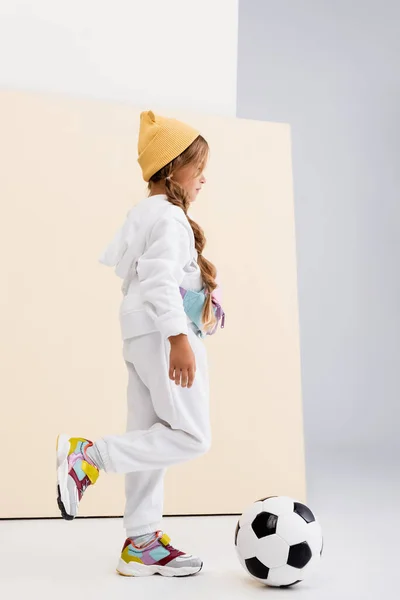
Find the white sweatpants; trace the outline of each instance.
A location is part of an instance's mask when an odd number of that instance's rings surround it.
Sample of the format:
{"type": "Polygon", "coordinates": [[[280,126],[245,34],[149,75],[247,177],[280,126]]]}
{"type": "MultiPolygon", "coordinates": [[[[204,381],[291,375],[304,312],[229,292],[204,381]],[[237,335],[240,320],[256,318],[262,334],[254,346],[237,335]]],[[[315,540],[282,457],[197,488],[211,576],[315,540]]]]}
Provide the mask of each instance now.
{"type": "Polygon", "coordinates": [[[161,519],[163,512],[163,482],[166,467],[183,462],[203,454],[209,449],[211,440],[209,412],[209,386],[206,348],[203,341],[189,324],[189,341],[196,358],[196,373],[192,388],[184,388],[169,379],[169,366],[170,344],[169,340],[164,341],[160,333],[156,332],[124,340],[123,355],[128,371],[127,399],[128,403],[127,434],[106,436],[97,441],[96,445],[102,457],[106,472],[125,473],[126,506],[124,516],[124,526],[128,537],[149,533],[161,528],[161,519]]]}

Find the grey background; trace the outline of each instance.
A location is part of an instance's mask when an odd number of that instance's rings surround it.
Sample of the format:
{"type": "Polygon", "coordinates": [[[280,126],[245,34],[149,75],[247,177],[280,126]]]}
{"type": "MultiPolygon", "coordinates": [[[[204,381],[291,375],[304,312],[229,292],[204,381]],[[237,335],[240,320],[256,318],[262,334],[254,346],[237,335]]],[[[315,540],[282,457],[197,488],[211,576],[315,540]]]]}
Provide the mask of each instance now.
{"type": "Polygon", "coordinates": [[[314,465],[332,453],[358,457],[358,465],[370,461],[371,466],[379,453],[395,459],[399,450],[400,302],[399,266],[400,246],[399,170],[400,42],[400,3],[394,0],[241,0],[239,8],[238,97],[237,113],[239,117],[291,123],[292,139],[304,419],[309,491],[315,491],[314,465]]]}

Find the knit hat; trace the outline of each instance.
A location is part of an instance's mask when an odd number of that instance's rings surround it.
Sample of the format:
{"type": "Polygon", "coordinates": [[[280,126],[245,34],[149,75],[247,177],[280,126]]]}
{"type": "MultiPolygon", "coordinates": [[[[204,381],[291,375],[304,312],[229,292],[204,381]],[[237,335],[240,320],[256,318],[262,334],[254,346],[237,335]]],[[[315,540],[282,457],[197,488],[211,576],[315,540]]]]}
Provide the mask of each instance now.
{"type": "Polygon", "coordinates": [[[156,115],[151,110],[140,113],[140,126],[138,142],[138,162],[142,170],[144,179],[147,183],[155,173],[174,159],[190,146],[190,144],[201,134],[191,126],[172,118],[168,118],[156,115]]]}

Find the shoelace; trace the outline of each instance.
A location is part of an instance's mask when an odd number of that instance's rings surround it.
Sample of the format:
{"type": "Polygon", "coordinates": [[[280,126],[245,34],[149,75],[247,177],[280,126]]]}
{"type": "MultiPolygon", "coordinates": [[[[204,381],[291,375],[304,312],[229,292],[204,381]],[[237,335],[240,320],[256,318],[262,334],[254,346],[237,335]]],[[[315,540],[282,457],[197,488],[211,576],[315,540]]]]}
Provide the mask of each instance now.
{"type": "Polygon", "coordinates": [[[171,543],[166,544],[166,545],[161,542],[162,535],[161,534],[158,540],[164,547],[171,552],[173,551],[177,551],[177,549],[172,546],[171,543]]]}
{"type": "Polygon", "coordinates": [[[87,477],[83,480],[82,487],[82,494],[84,493],[87,488],[90,484],[91,483],[88,477],[87,477]]]}

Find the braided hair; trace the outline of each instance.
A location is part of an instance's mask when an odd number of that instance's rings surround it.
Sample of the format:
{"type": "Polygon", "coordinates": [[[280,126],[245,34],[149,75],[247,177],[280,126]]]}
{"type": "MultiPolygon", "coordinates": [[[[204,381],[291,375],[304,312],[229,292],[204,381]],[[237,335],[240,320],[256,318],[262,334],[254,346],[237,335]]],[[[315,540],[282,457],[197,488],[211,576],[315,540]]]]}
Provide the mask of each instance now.
{"type": "Polygon", "coordinates": [[[188,212],[190,205],[189,197],[185,189],[171,176],[180,169],[189,165],[195,165],[202,172],[208,159],[209,149],[207,142],[200,134],[189,147],[175,159],[163,167],[150,178],[148,185],[149,190],[151,191],[152,185],[163,182],[165,186],[165,193],[169,202],[174,205],[180,207],[184,212],[192,229],[194,236],[196,250],[198,254],[198,263],[203,281],[206,295],[206,299],[202,311],[202,321],[204,330],[207,332],[213,329],[216,323],[216,317],[213,308],[211,295],[217,286],[215,278],[217,273],[216,268],[212,263],[203,256],[203,252],[206,242],[206,238],[203,229],[193,220],[189,217],[188,212]]]}

